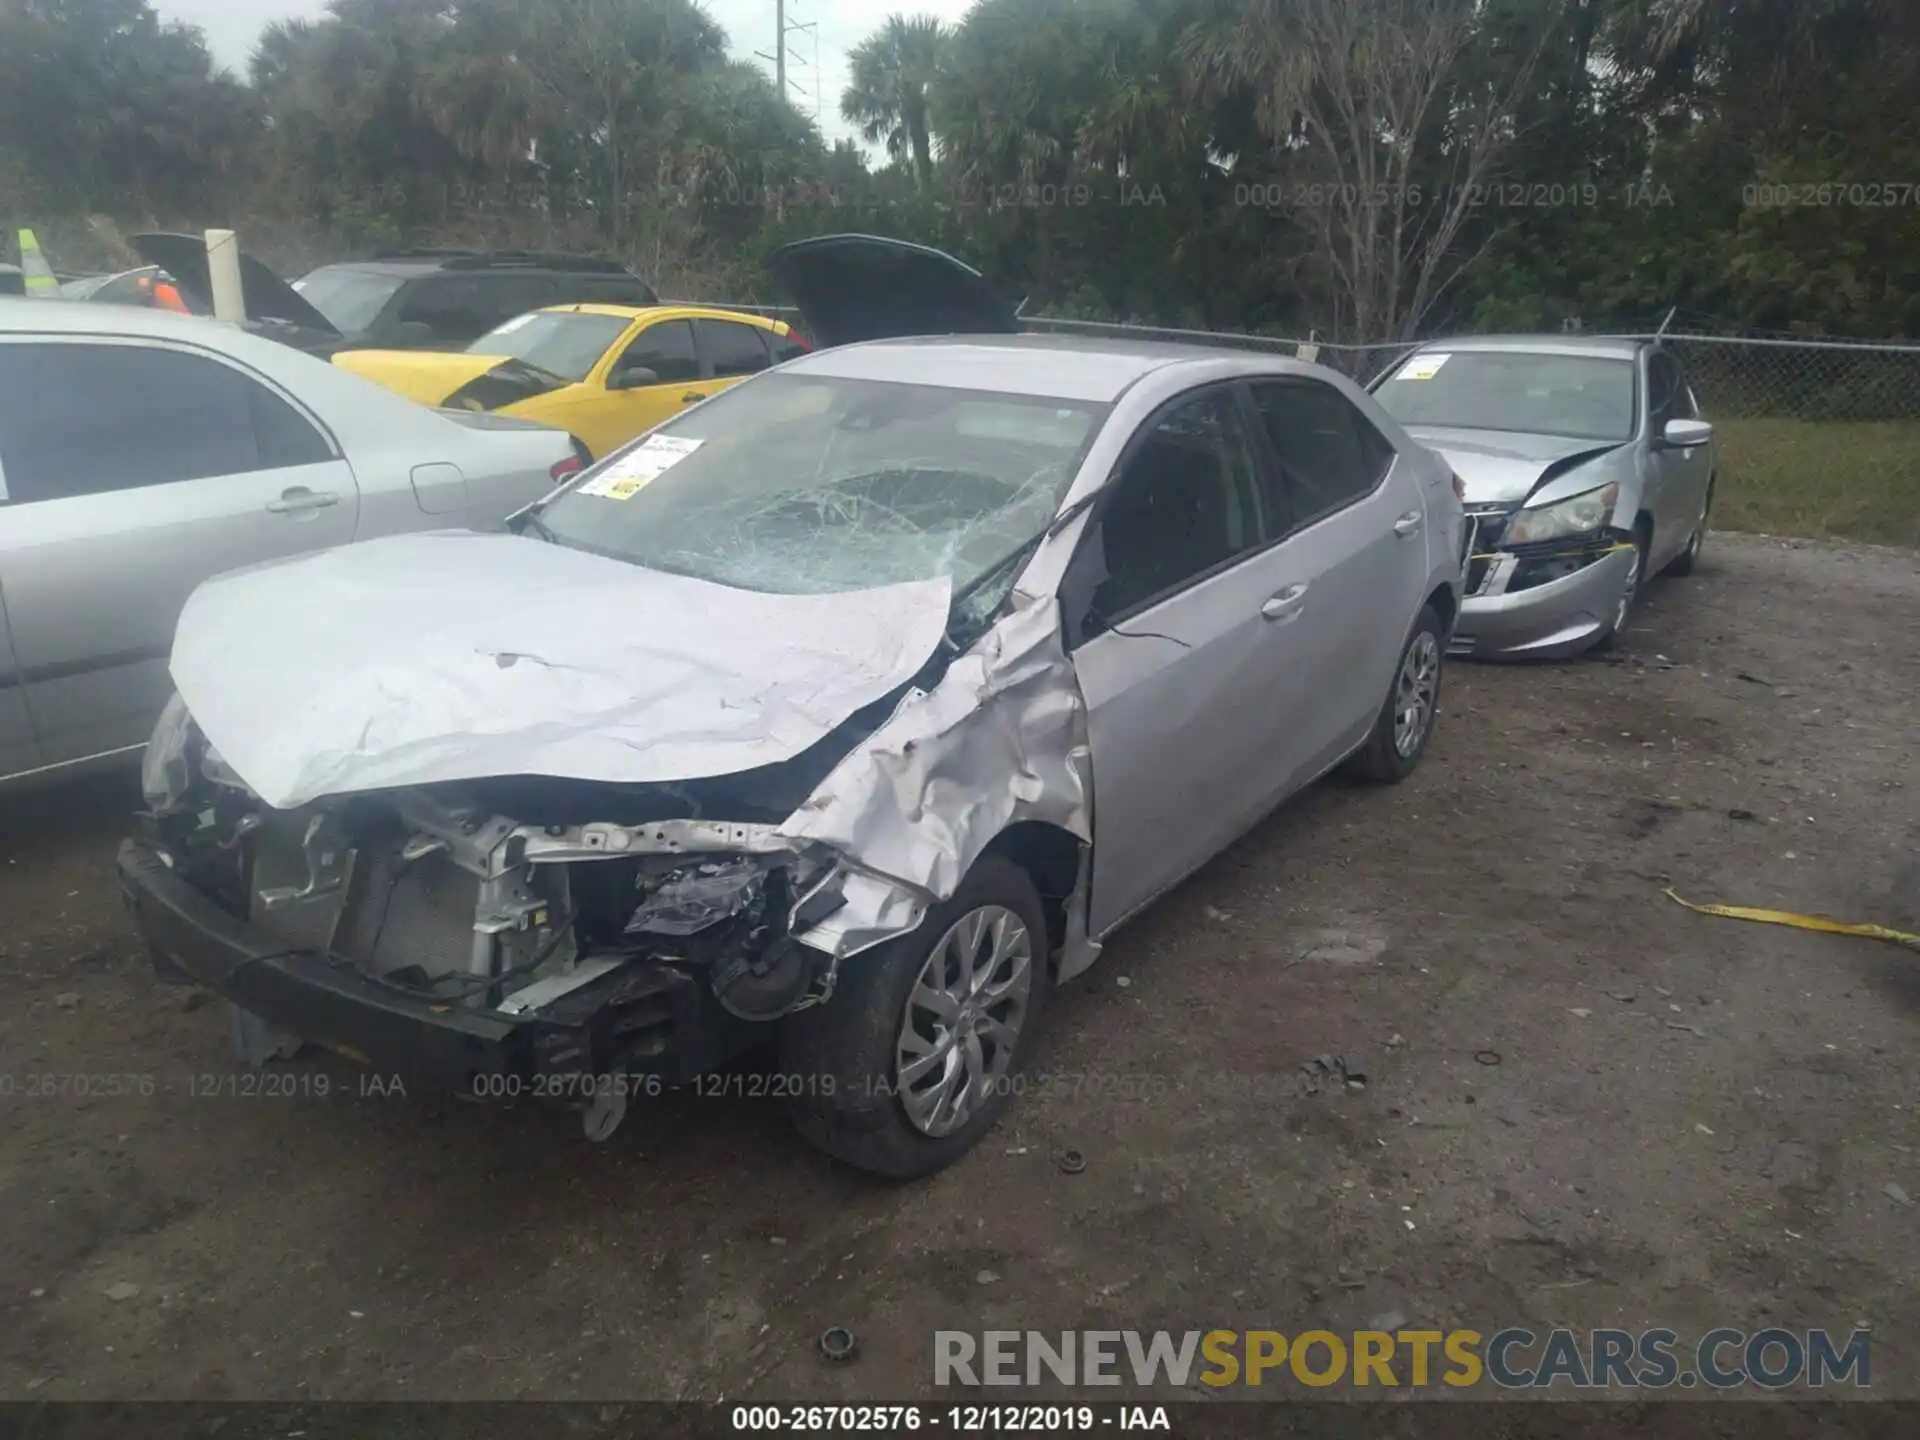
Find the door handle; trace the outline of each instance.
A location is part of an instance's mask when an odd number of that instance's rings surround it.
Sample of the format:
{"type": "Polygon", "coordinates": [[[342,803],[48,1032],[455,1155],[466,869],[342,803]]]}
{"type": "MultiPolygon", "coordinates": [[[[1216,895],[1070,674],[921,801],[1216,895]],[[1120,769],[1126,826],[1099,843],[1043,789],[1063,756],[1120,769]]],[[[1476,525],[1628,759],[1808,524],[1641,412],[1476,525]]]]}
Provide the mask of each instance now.
{"type": "Polygon", "coordinates": [[[1270,621],[1285,621],[1296,617],[1302,612],[1308,587],[1304,582],[1287,587],[1264,602],[1261,608],[1262,617],[1270,621]]]}
{"type": "Polygon", "coordinates": [[[698,392],[688,392],[681,397],[681,404],[689,404],[697,402],[707,397],[698,392]]]}
{"type": "Polygon", "coordinates": [[[315,492],[302,487],[295,487],[282,492],[281,498],[269,502],[266,507],[269,512],[282,514],[311,512],[339,504],[339,496],[333,492],[315,492]]]}
{"type": "Polygon", "coordinates": [[[1409,511],[1394,522],[1393,529],[1395,534],[1403,538],[1411,537],[1419,530],[1423,516],[1420,511],[1409,511]]]}

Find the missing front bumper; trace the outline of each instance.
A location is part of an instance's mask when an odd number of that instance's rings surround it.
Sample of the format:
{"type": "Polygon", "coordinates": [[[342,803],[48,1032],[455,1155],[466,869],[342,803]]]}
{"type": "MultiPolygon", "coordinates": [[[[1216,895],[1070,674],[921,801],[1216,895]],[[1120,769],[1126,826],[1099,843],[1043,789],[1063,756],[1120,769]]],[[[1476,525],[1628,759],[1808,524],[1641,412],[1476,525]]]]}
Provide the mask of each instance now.
{"type": "Polygon", "coordinates": [[[760,1032],[722,1011],[696,976],[667,962],[628,959],[536,1006],[480,1008],[440,1003],[370,979],[340,959],[319,950],[290,947],[222,910],[178,875],[159,844],[131,839],[118,852],[119,881],[162,979],[206,986],[280,1030],[352,1055],[380,1070],[461,1094],[500,1093],[489,1077],[595,1077],[616,1073],[658,1076],[665,1084],[683,1083],[711,1071],[754,1043],[760,1032]]]}

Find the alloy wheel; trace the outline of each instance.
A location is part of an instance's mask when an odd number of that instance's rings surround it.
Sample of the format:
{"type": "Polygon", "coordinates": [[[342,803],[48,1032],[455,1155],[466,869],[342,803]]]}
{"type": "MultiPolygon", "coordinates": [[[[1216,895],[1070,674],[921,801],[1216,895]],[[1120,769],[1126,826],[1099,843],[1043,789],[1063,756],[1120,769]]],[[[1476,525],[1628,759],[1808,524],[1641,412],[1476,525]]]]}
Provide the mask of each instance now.
{"type": "Polygon", "coordinates": [[[1009,1072],[1028,1007],[1033,980],[1034,940],[1021,916],[1004,906],[984,905],[962,915],[933,946],[907,999],[896,1046],[895,1073],[898,1094],[909,1121],[922,1133],[937,1139],[956,1132],[977,1114],[1009,1072]]]}
{"type": "Polygon", "coordinates": [[[1395,694],[1394,741],[1396,751],[1403,760],[1418,752],[1431,726],[1436,705],[1441,660],[1438,641],[1430,631],[1422,630],[1408,647],[1397,678],[1395,694]]]}

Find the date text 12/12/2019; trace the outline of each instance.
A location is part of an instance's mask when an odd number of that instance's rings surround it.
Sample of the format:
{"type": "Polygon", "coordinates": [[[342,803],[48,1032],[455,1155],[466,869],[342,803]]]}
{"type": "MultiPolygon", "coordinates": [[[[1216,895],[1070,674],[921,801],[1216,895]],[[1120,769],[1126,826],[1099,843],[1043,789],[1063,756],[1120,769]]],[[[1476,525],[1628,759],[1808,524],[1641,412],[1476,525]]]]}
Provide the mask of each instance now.
{"type": "Polygon", "coordinates": [[[1114,1431],[1171,1433],[1172,1427],[1166,1406],[1128,1405],[996,1405],[966,1404],[941,1407],[916,1405],[814,1405],[735,1405],[730,1413],[731,1430],[741,1433],[935,1432],[962,1435],[1019,1433],[1050,1434],[1114,1431]]]}

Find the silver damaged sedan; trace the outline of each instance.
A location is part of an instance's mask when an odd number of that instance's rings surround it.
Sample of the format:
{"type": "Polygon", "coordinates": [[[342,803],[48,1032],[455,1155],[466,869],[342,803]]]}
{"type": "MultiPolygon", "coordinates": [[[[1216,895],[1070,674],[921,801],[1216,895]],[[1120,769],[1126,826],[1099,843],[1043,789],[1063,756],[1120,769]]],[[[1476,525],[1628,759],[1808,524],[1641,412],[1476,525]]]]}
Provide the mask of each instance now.
{"type": "Polygon", "coordinates": [[[590,1138],[610,1134],[634,1097],[697,1079],[768,1040],[802,1133],[831,1154],[884,1175],[922,1175],[954,1161],[995,1122],[1057,983],[1088,969],[1116,929],[1304,786],[1342,763],[1380,782],[1404,779],[1428,746],[1458,602],[1466,523],[1448,470],[1360,388],[1318,366],[1250,354],[998,333],[848,343],[750,378],[606,458],[515,521],[516,534],[433,534],[370,542],[214,580],[189,602],[172,659],[179,695],[146,757],[151,824],[122,848],[119,873],[162,974],[223,991],[256,1061],[314,1041],[472,1095],[549,1094],[577,1104],[590,1138]]]}
{"type": "Polygon", "coordinates": [[[1607,647],[1624,631],[1648,577],[1693,572],[1707,533],[1717,469],[1714,435],[1671,353],[1658,345],[1628,340],[1522,336],[1436,342],[1419,349],[1373,385],[1374,396],[1414,437],[1440,454],[1461,478],[1474,537],[1465,596],[1452,653],[1483,658],[1560,658],[1607,647]]]}

